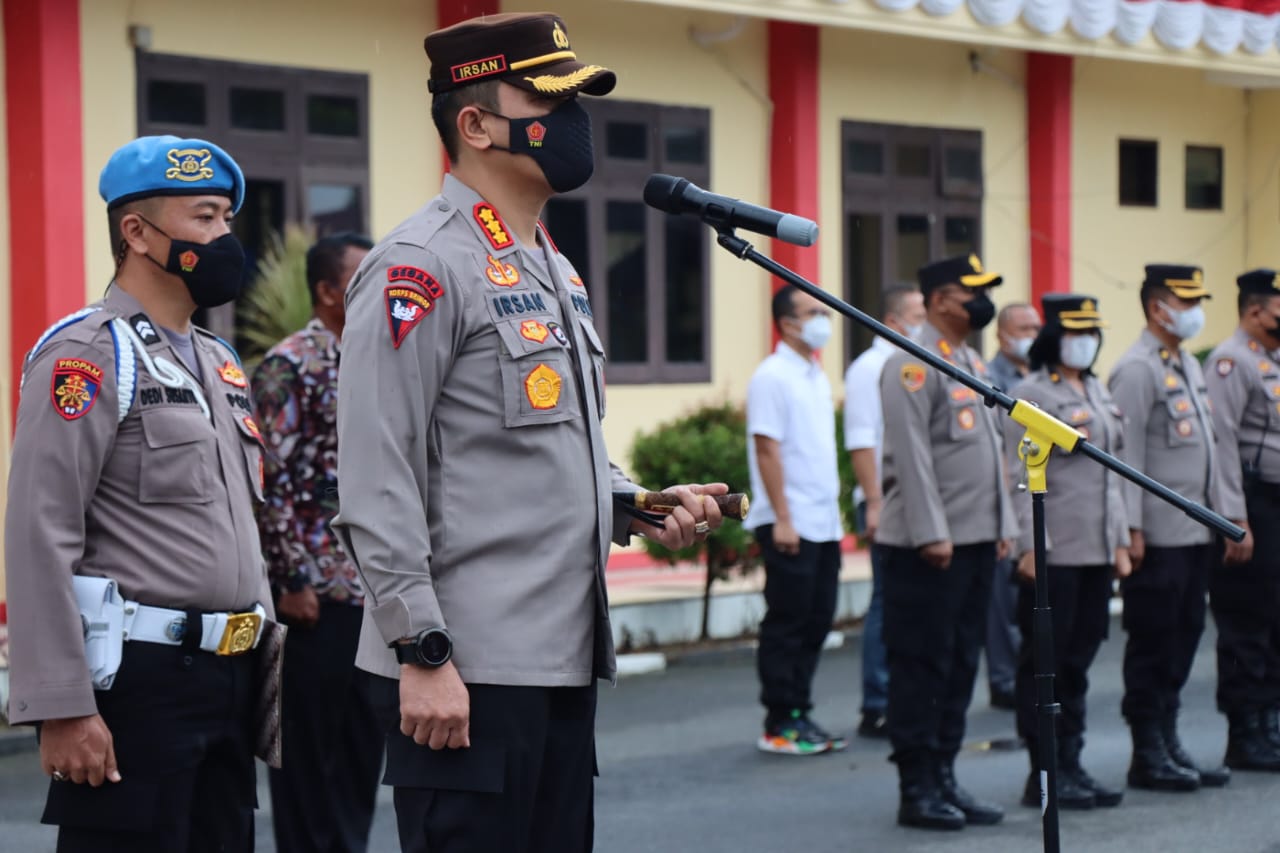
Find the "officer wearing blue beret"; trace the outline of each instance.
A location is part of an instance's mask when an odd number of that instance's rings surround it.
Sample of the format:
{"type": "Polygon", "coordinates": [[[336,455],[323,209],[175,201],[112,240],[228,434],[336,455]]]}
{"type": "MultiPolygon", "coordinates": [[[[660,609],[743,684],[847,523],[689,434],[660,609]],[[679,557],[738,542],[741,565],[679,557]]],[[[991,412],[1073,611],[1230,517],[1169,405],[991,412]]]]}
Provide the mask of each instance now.
{"type": "Polygon", "coordinates": [[[10,721],[38,725],[42,767],[52,778],[42,821],[60,826],[58,851],[249,851],[253,845],[255,733],[271,729],[255,725],[256,691],[273,614],[254,516],[261,499],[262,451],[247,380],[233,348],[190,322],[195,310],[234,300],[242,284],[244,254],[228,225],[245,197],[242,172],[227,153],[208,141],[165,136],[140,138],[115,151],[100,175],[117,271],[105,298],[57,322],[34,343],[23,364],[23,383],[15,432],[5,542],[12,640],[10,721]]]}

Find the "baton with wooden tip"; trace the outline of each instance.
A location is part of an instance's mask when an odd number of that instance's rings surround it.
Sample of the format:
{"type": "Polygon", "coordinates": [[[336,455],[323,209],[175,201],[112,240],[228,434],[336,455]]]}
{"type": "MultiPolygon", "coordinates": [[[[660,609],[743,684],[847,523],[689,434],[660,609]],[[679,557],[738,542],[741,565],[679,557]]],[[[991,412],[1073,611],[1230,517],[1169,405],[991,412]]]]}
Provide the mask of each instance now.
{"type": "MultiPolygon", "coordinates": [[[[626,506],[654,514],[665,515],[669,514],[682,504],[680,496],[673,492],[635,491],[637,492],[613,492],[614,499],[626,506]]],[[[743,520],[749,508],[749,497],[741,492],[716,496],[704,495],[703,498],[715,501],[723,517],[743,520]]]]}

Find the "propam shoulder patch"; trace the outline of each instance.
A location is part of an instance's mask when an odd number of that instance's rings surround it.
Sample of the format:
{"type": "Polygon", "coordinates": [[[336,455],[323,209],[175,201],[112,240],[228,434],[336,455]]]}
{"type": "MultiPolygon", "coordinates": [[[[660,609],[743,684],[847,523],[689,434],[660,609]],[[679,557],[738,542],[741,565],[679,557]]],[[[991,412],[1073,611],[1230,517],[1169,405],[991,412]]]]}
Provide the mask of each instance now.
{"type": "Polygon", "coordinates": [[[91,410],[99,396],[103,379],[103,371],[100,366],[87,360],[74,358],[63,358],[57,360],[54,366],[51,384],[51,396],[53,405],[59,416],[68,421],[79,419],[91,410]]]}

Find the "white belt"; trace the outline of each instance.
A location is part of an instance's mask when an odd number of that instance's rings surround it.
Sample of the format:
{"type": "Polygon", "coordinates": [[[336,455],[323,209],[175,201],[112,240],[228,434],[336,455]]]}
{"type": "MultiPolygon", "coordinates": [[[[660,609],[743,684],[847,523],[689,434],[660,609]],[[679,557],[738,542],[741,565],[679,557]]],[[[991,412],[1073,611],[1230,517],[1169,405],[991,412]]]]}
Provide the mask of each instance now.
{"type": "MultiPolygon", "coordinates": [[[[261,636],[265,622],[265,609],[260,605],[256,605],[253,611],[241,613],[218,612],[202,614],[200,649],[220,655],[240,655],[255,648],[261,636]]],[[[138,641],[181,646],[186,630],[186,613],[179,610],[143,605],[127,600],[124,606],[123,640],[138,641]]]]}

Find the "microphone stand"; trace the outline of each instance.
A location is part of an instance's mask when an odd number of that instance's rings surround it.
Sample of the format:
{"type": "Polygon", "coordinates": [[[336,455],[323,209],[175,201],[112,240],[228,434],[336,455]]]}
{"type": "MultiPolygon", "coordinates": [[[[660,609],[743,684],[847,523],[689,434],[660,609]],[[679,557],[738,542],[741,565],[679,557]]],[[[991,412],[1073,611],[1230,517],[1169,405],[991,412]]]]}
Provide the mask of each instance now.
{"type": "Polygon", "coordinates": [[[1044,501],[1047,490],[1046,468],[1050,453],[1056,447],[1064,452],[1082,454],[1182,510],[1192,519],[1239,543],[1246,531],[1206,507],[1189,500],[1088,442],[1083,434],[1026,401],[1014,399],[827,292],[781,264],[757,252],[749,242],[737,236],[729,224],[712,220],[709,224],[717,229],[718,243],[737,258],[750,261],[794,286],[977,393],[988,408],[999,407],[1026,430],[1018,448],[1033,503],[1033,527],[1036,574],[1035,587],[1034,654],[1039,740],[1043,846],[1046,853],[1060,852],[1057,794],[1056,720],[1061,708],[1054,700],[1053,644],[1046,558],[1044,501]]]}

